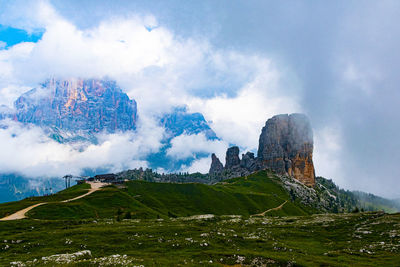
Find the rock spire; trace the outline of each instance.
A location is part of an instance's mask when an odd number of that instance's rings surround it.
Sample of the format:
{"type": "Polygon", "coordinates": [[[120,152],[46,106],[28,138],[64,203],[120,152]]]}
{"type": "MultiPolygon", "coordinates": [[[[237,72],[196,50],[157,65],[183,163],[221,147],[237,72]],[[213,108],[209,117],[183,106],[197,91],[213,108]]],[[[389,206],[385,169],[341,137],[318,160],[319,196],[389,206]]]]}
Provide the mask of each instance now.
{"type": "MultiPolygon", "coordinates": [[[[277,115],[268,119],[260,134],[258,152],[256,158],[250,151],[242,155],[242,159],[239,158],[239,149],[237,146],[231,147],[227,150],[226,157],[225,173],[229,177],[233,177],[242,175],[246,175],[252,172],[263,169],[269,169],[279,174],[284,174],[289,175],[309,186],[315,186],[315,172],[312,158],[313,150],[313,135],[311,125],[308,119],[305,115],[296,113],[291,115],[285,114],[277,115]]],[[[222,165],[217,158],[213,154],[210,172],[217,169],[220,170],[222,165]]]]}

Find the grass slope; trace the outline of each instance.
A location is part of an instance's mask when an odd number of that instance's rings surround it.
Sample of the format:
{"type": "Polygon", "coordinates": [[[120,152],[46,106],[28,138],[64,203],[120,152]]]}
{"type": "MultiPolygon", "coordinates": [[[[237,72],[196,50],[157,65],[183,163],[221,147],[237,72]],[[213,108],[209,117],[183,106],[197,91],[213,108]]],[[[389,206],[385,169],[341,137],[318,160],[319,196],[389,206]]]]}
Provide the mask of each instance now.
{"type": "MultiPolygon", "coordinates": [[[[131,181],[126,183],[124,188],[109,186],[86,197],[69,203],[55,203],[37,207],[28,213],[29,217],[40,219],[77,219],[100,218],[114,218],[118,215],[122,217],[143,218],[160,218],[189,216],[203,214],[227,215],[231,214],[249,216],[276,207],[290,199],[288,192],[280,185],[279,180],[271,173],[262,171],[246,177],[236,178],[214,185],[208,185],[193,183],[185,184],[163,183],[155,183],[140,181],[131,181]]],[[[270,213],[274,215],[307,215],[317,211],[304,206],[297,202],[288,201],[281,209],[270,213]]]]}
{"type": "Polygon", "coordinates": [[[265,265],[282,266],[398,266],[400,259],[400,214],[391,215],[382,213],[359,213],[357,214],[323,214],[310,216],[249,218],[225,216],[218,216],[206,219],[176,218],[161,219],[129,220],[118,221],[109,219],[93,220],[50,221],[29,219],[16,221],[0,222],[0,266],[9,266],[11,261],[23,261],[29,266],[59,266],[55,263],[65,263],[60,266],[104,266],[98,263],[108,263],[112,266],[175,266],[179,265],[200,266],[217,266],[236,265],[261,266],[265,265]],[[91,256],[75,259],[51,255],[77,252],[90,249],[91,256]]]}
{"type": "Polygon", "coordinates": [[[77,185],[61,191],[56,194],[48,196],[36,197],[32,197],[28,198],[18,201],[4,203],[0,204],[0,218],[7,216],[20,210],[35,204],[45,202],[55,202],[73,198],[83,194],[87,192],[90,188],[90,184],[80,184],[82,185],[77,185]]]}

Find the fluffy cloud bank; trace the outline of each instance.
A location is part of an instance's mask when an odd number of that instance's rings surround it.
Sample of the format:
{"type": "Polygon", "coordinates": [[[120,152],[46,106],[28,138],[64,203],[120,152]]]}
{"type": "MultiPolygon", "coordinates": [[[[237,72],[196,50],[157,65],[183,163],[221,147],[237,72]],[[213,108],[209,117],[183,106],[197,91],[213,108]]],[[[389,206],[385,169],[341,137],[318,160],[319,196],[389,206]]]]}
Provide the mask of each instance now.
{"type": "Polygon", "coordinates": [[[167,151],[167,155],[177,159],[185,159],[193,156],[194,153],[203,153],[207,154],[216,153],[216,155],[222,158],[223,157],[228,146],[226,142],[219,140],[208,140],[204,133],[200,133],[191,135],[183,134],[176,137],[171,140],[171,147],[167,151]]]}
{"type": "Polygon", "coordinates": [[[3,172],[17,172],[28,177],[58,177],[70,173],[76,175],[80,175],[84,169],[108,168],[112,171],[119,171],[124,169],[147,166],[145,156],[158,150],[161,144],[157,142],[162,137],[154,137],[163,134],[163,128],[145,129],[145,131],[151,130],[153,134],[148,138],[143,138],[144,135],[140,135],[130,132],[111,134],[98,134],[99,144],[61,144],[48,137],[41,128],[33,126],[24,126],[19,123],[8,120],[2,120],[0,127],[0,141],[2,149],[0,151],[0,170],[3,172]]]}

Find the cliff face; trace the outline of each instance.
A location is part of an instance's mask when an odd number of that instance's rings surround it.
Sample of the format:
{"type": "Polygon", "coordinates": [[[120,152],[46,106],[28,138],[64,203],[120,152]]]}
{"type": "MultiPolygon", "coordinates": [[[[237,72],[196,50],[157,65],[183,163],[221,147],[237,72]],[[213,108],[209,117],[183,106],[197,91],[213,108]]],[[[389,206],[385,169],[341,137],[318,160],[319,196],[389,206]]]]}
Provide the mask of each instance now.
{"type": "Polygon", "coordinates": [[[232,147],[227,150],[226,163],[224,172],[220,171],[219,173],[228,177],[236,177],[250,174],[252,172],[263,169],[270,169],[280,174],[286,174],[309,186],[315,186],[315,173],[312,159],[313,149],[313,136],[311,126],[306,116],[301,114],[285,114],[275,116],[267,121],[261,132],[257,157],[255,158],[253,153],[248,152],[242,155],[242,159],[239,159],[239,147],[232,147]]]}
{"type": "Polygon", "coordinates": [[[313,186],[315,183],[315,173],[312,159],[313,149],[313,136],[311,126],[306,116],[302,114],[293,114],[289,115],[285,114],[275,116],[268,120],[262,130],[259,140],[258,157],[263,167],[271,169],[278,173],[284,174],[286,173],[307,185],[313,186]]]}
{"type": "Polygon", "coordinates": [[[239,148],[236,146],[235,146],[228,148],[228,149],[226,153],[226,162],[225,167],[226,169],[230,169],[236,166],[238,166],[240,165],[239,152],[239,148]]]}
{"type": "Polygon", "coordinates": [[[32,123],[41,126],[49,126],[72,131],[78,131],[99,132],[104,130],[108,132],[122,131],[135,129],[137,110],[136,102],[128,97],[113,81],[99,80],[92,79],[90,80],[74,79],[66,80],[58,80],[52,79],[44,83],[41,88],[34,89],[24,94],[16,100],[15,105],[16,113],[13,119],[25,123],[32,123]]]}
{"type": "Polygon", "coordinates": [[[219,159],[218,159],[214,153],[212,153],[211,157],[212,161],[211,166],[209,172],[209,173],[213,174],[220,173],[222,172],[224,167],[223,166],[219,159]]]}

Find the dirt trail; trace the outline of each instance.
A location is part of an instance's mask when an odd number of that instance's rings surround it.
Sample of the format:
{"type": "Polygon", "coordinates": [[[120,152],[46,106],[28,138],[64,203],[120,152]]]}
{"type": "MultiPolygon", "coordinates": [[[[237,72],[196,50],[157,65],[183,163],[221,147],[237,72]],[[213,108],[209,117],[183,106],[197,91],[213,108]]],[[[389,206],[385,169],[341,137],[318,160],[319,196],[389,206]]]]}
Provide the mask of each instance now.
{"type": "Polygon", "coordinates": [[[265,216],[265,214],[271,211],[273,211],[282,209],[282,208],[288,201],[287,199],[286,201],[282,203],[282,204],[277,207],[269,209],[261,213],[252,215],[253,216],[265,216]]]}
{"type": "Polygon", "coordinates": [[[62,201],[60,202],[70,202],[84,197],[93,193],[98,190],[102,187],[108,184],[106,183],[102,183],[96,182],[98,183],[92,182],[86,182],[89,183],[91,185],[91,189],[86,193],[82,195],[78,196],[74,198],[62,201]]]}
{"type": "MultiPolygon", "coordinates": [[[[38,206],[43,205],[48,203],[49,202],[45,202],[41,203],[38,203],[21,210],[14,213],[10,215],[0,219],[0,221],[18,220],[26,218],[26,213],[38,206]]],[[[106,185],[107,185],[107,183],[87,182],[87,183],[91,185],[91,189],[86,193],[82,195],[78,196],[74,198],[62,201],[60,202],[63,203],[70,202],[84,197],[93,193],[98,190],[102,187],[106,185]]]]}
{"type": "Polygon", "coordinates": [[[21,210],[13,214],[0,219],[0,221],[4,221],[15,220],[26,218],[25,214],[29,211],[36,207],[47,203],[39,203],[37,204],[36,204],[21,210]]]}

